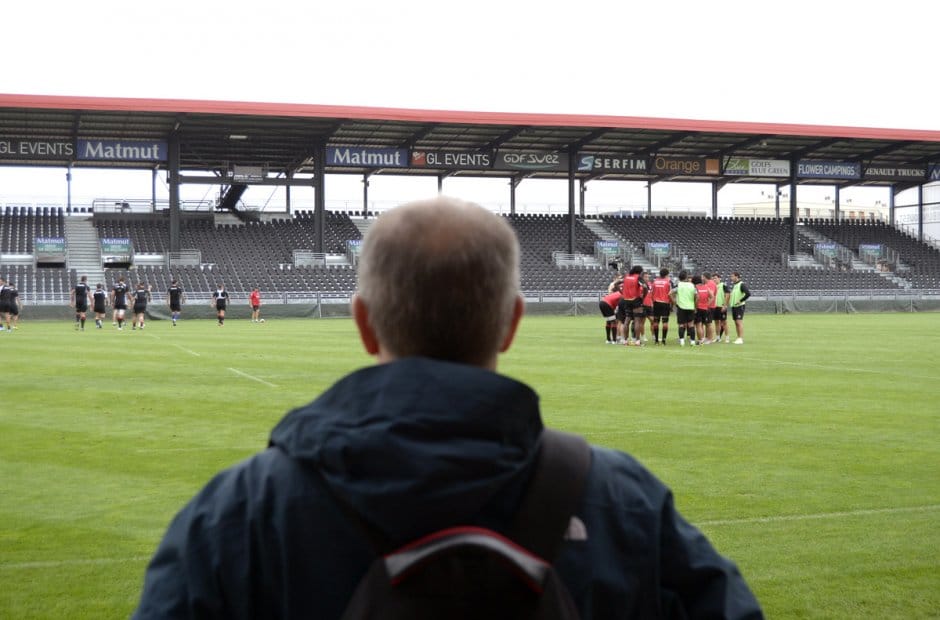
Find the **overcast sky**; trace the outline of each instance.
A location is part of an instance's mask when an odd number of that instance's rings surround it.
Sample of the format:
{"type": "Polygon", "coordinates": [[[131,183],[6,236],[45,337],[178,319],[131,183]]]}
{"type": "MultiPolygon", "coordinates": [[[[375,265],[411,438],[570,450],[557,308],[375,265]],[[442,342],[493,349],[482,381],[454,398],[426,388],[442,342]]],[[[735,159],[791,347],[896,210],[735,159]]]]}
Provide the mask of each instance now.
{"type": "Polygon", "coordinates": [[[284,1],[266,4],[255,0],[134,2],[105,0],[90,2],[11,2],[4,6],[0,93],[207,99],[485,111],[597,114],[940,130],[940,119],[933,96],[937,87],[932,70],[940,3],[906,0],[878,3],[832,0],[771,2],[623,1],[574,2],[482,0],[472,2],[347,0],[343,2],[284,1]]]}

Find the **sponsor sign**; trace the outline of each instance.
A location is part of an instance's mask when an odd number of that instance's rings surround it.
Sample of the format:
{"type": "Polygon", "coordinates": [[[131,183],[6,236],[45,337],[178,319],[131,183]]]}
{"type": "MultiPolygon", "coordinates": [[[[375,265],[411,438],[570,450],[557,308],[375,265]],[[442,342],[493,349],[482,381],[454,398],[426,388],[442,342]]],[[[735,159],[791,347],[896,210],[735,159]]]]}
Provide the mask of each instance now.
{"type": "Polygon", "coordinates": [[[928,181],[933,182],[940,181],[940,164],[933,164],[928,167],[928,181]]]}
{"type": "Polygon", "coordinates": [[[863,260],[866,256],[874,258],[880,258],[882,255],[882,244],[859,244],[859,255],[863,260]]]}
{"type": "Polygon", "coordinates": [[[669,256],[671,251],[671,243],[667,242],[651,242],[646,244],[648,253],[651,256],[669,256]]]}
{"type": "Polygon", "coordinates": [[[353,147],[327,147],[326,164],[330,166],[362,168],[403,168],[409,166],[409,157],[407,149],[381,148],[353,147]]]}
{"type": "Polygon", "coordinates": [[[724,166],[724,174],[731,176],[745,176],[749,175],[750,168],[749,159],[745,158],[726,158],[724,166]]]}
{"type": "Polygon", "coordinates": [[[610,256],[619,254],[620,250],[620,244],[616,241],[595,241],[595,253],[597,253],[610,256]]]}
{"type": "Polygon", "coordinates": [[[73,142],[69,140],[16,139],[0,138],[0,159],[56,160],[65,159],[71,159],[74,155],[75,151],[73,142]]]}
{"type": "Polygon", "coordinates": [[[720,163],[718,158],[689,158],[677,157],[657,156],[652,159],[652,172],[656,174],[675,176],[717,176],[720,172],[720,163]]]}
{"type": "Polygon", "coordinates": [[[232,174],[233,181],[247,183],[247,182],[262,181],[264,180],[266,176],[264,168],[259,166],[253,166],[233,165],[232,174]]]}
{"type": "Polygon", "coordinates": [[[817,254],[822,255],[833,257],[837,256],[836,243],[815,243],[815,250],[817,254]]]}
{"type": "Polygon", "coordinates": [[[101,251],[102,255],[113,256],[130,256],[131,252],[131,242],[129,238],[101,238],[100,243],[101,251]]]}
{"type": "Polygon", "coordinates": [[[80,139],[77,143],[77,159],[82,160],[113,161],[165,161],[167,157],[167,143],[163,141],[90,140],[80,139]]]}
{"type": "Polygon", "coordinates": [[[36,237],[34,240],[34,253],[38,255],[64,255],[66,247],[65,239],[61,237],[36,237]]]}
{"type": "Polygon", "coordinates": [[[861,178],[861,164],[857,162],[848,162],[817,160],[800,160],[797,165],[797,176],[801,178],[853,179],[857,179],[861,178]]]}
{"type": "Polygon", "coordinates": [[[790,162],[787,160],[776,160],[741,158],[725,158],[724,174],[730,176],[782,177],[790,177],[790,162]]]}
{"type": "Polygon", "coordinates": [[[551,152],[500,152],[496,154],[495,168],[501,170],[546,171],[568,171],[569,159],[567,153],[551,152]]]}
{"type": "Polygon", "coordinates": [[[864,171],[864,179],[873,180],[923,181],[927,174],[927,169],[923,166],[867,166],[864,171]]]}
{"type": "Polygon", "coordinates": [[[579,153],[577,156],[577,171],[582,172],[632,173],[646,173],[648,169],[648,160],[644,158],[638,158],[629,156],[611,155],[599,155],[587,153],[579,153]]]}
{"type": "Polygon", "coordinates": [[[494,159],[493,154],[489,152],[462,151],[415,150],[411,154],[411,166],[419,168],[451,169],[456,170],[487,169],[492,167],[494,159]]]}
{"type": "Polygon", "coordinates": [[[749,159],[749,172],[751,176],[774,177],[789,177],[791,173],[790,161],[786,160],[749,159]]]}

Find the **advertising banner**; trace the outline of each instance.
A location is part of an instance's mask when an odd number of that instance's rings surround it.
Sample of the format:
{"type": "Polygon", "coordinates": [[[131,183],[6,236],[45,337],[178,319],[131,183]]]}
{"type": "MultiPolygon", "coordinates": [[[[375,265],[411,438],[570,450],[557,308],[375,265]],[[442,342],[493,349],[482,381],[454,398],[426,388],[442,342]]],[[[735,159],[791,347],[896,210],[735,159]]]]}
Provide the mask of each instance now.
{"type": "Polygon", "coordinates": [[[131,252],[131,242],[129,238],[101,238],[100,243],[101,251],[102,255],[115,256],[130,256],[131,252]]]}
{"type": "Polygon", "coordinates": [[[403,168],[409,165],[408,149],[353,147],[327,147],[326,164],[330,166],[365,168],[403,168]]]}
{"type": "Polygon", "coordinates": [[[69,140],[0,138],[0,159],[52,160],[69,159],[73,157],[75,151],[73,142],[69,140]]]}
{"type": "Polygon", "coordinates": [[[926,178],[927,170],[925,166],[867,166],[864,170],[864,177],[867,180],[910,181],[920,182],[926,178]]]}
{"type": "Polygon", "coordinates": [[[233,165],[232,170],[232,180],[235,182],[247,183],[252,182],[263,181],[266,177],[266,172],[263,166],[255,166],[233,165]]]}
{"type": "Polygon", "coordinates": [[[815,244],[815,250],[817,254],[833,257],[837,255],[836,243],[829,243],[821,242],[815,244]]]}
{"type": "Polygon", "coordinates": [[[846,162],[819,160],[800,160],[797,165],[797,176],[801,178],[853,179],[861,179],[861,164],[857,162],[846,162]]]}
{"type": "Polygon", "coordinates": [[[503,151],[496,154],[495,168],[501,170],[542,171],[568,171],[569,159],[567,153],[551,152],[507,152],[503,151]]]}
{"type": "Polygon", "coordinates": [[[618,255],[620,251],[620,244],[616,241],[595,241],[594,248],[595,246],[595,253],[604,255],[613,256],[618,255]]]}
{"type": "Polygon", "coordinates": [[[35,237],[33,246],[35,259],[37,263],[48,263],[57,264],[66,262],[66,243],[65,238],[59,237],[35,237]]]}
{"type": "Polygon", "coordinates": [[[494,158],[492,152],[462,151],[420,150],[414,150],[411,154],[411,166],[418,168],[427,168],[457,170],[469,170],[490,169],[493,165],[494,158]]]}
{"type": "Polygon", "coordinates": [[[79,139],[77,143],[77,159],[82,160],[113,161],[166,161],[168,152],[167,143],[162,141],[127,141],[105,140],[91,140],[79,139]]]}
{"type": "Polygon", "coordinates": [[[675,176],[717,176],[720,172],[720,163],[718,158],[691,158],[677,157],[657,156],[652,159],[652,172],[656,174],[675,176]]]}
{"type": "Polygon", "coordinates": [[[651,242],[646,244],[647,248],[648,256],[652,257],[655,256],[669,256],[671,251],[671,242],[651,242]]]}
{"type": "Polygon", "coordinates": [[[928,167],[928,181],[933,182],[940,181],[940,164],[933,164],[928,167]]]}
{"type": "Polygon", "coordinates": [[[577,156],[577,171],[582,172],[632,173],[638,173],[642,174],[648,171],[648,159],[624,155],[600,155],[580,152],[577,156]]]}
{"type": "Polygon", "coordinates": [[[864,260],[866,256],[871,257],[876,259],[882,256],[882,244],[859,244],[859,256],[864,260]]]}
{"type": "Polygon", "coordinates": [[[725,158],[724,169],[724,174],[730,176],[748,176],[750,173],[750,160],[746,158],[725,158]]]}
{"type": "Polygon", "coordinates": [[[724,174],[730,176],[782,177],[790,177],[790,162],[786,160],[752,159],[747,158],[726,158],[724,166],[724,174]]]}

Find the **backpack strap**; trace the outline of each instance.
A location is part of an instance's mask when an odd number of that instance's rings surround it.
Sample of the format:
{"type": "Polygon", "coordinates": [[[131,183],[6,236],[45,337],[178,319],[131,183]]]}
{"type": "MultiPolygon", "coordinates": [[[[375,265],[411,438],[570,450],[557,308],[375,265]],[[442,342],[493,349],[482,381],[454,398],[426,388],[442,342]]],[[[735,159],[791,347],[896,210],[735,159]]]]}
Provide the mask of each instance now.
{"type": "Polygon", "coordinates": [[[517,543],[551,563],[560,549],[570,520],[581,499],[591,462],[591,450],[589,444],[580,436],[545,428],[542,433],[541,444],[534,472],[513,521],[511,537],[517,543]]]}

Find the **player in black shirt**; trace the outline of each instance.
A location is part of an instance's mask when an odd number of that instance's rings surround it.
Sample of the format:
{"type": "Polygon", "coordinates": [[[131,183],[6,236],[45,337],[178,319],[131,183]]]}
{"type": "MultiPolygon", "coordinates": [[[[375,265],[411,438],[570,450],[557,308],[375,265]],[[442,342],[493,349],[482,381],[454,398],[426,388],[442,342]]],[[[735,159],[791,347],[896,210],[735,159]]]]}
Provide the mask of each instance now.
{"type": "Polygon", "coordinates": [[[182,287],[175,278],[167,291],[167,303],[171,312],[172,324],[175,327],[180,317],[181,307],[185,300],[185,296],[182,287]]]}
{"type": "Polygon", "coordinates": [[[7,321],[6,326],[8,331],[16,330],[20,309],[20,305],[18,301],[18,292],[13,282],[8,282],[6,286],[9,298],[9,307],[6,315],[7,321]]]}
{"type": "Polygon", "coordinates": [[[217,311],[218,325],[221,327],[224,323],[225,313],[229,296],[223,284],[219,284],[217,290],[213,294],[213,302],[217,311]]]}
{"type": "Polygon", "coordinates": [[[0,278],[0,331],[4,330],[3,319],[8,314],[9,308],[9,293],[7,290],[7,284],[4,278],[0,278]]]}
{"type": "Polygon", "coordinates": [[[102,322],[106,314],[106,305],[108,300],[108,296],[101,283],[98,283],[95,290],[92,295],[93,301],[93,310],[95,314],[95,318],[96,328],[102,329],[102,322]]]}
{"type": "Polygon", "coordinates": [[[144,323],[147,305],[151,298],[150,288],[143,283],[138,283],[136,290],[131,295],[133,302],[133,306],[134,320],[132,324],[132,329],[144,329],[144,323]]]}
{"type": "Polygon", "coordinates": [[[75,329],[84,331],[87,311],[91,292],[87,282],[87,276],[83,275],[73,289],[70,296],[70,305],[75,309],[75,329]]]}
{"type": "Polygon", "coordinates": [[[123,276],[118,278],[118,282],[112,287],[111,296],[111,302],[114,312],[114,317],[119,331],[123,329],[124,318],[127,307],[127,295],[128,291],[123,276]]]}

